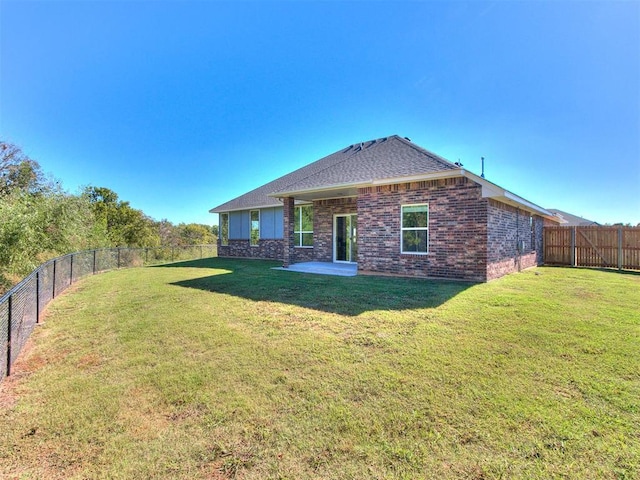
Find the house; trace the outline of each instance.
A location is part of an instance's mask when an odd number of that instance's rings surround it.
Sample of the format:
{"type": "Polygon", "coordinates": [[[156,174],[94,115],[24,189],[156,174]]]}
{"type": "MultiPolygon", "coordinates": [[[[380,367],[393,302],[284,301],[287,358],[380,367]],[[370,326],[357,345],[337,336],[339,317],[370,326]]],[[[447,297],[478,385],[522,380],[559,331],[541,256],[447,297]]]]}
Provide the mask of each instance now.
{"type": "Polygon", "coordinates": [[[447,278],[475,281],[486,281],[542,263],[542,222],[558,220],[550,212],[413,143],[408,139],[395,135],[351,145],[210,210],[220,217],[218,255],[224,257],[248,257],[281,260],[286,268],[294,263],[312,261],[357,263],[358,273],[447,278]]]}
{"type": "Polygon", "coordinates": [[[600,225],[597,222],[580,217],[557,209],[546,209],[550,212],[558,217],[562,226],[596,226],[600,225]]]}

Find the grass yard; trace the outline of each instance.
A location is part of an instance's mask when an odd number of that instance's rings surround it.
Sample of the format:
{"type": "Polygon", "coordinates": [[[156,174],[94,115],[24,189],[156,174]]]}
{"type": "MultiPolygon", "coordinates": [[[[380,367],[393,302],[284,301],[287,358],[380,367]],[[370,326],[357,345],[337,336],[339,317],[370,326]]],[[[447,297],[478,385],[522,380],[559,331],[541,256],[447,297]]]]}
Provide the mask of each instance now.
{"type": "Polygon", "coordinates": [[[0,478],[334,479],[389,478],[549,479],[640,478],[640,275],[582,269],[538,268],[482,285],[397,278],[318,276],[271,270],[274,262],[213,259],[171,265],[116,271],[85,279],[52,304],[13,376],[0,386],[0,478]]]}

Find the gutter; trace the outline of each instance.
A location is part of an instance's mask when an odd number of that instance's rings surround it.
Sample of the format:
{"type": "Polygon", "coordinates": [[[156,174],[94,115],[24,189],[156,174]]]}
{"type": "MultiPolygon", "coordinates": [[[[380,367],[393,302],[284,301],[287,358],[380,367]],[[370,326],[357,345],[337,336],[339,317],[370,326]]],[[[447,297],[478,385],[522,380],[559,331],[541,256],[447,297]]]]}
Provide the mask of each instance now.
{"type": "MultiPolygon", "coordinates": [[[[300,195],[326,192],[341,189],[353,189],[384,185],[424,181],[460,177],[466,177],[482,187],[482,197],[495,199],[503,203],[511,204],[517,207],[544,217],[555,222],[559,222],[558,217],[551,212],[463,168],[456,168],[435,172],[399,177],[366,180],[361,182],[334,184],[316,188],[311,188],[300,190],[276,192],[266,195],[273,198],[293,197],[300,195]]],[[[247,207],[243,207],[232,211],[250,209],[247,207]]],[[[256,206],[251,208],[268,208],[256,206]]]]}
{"type": "Polygon", "coordinates": [[[209,210],[209,213],[226,213],[238,211],[243,211],[255,209],[278,208],[279,205],[269,204],[267,205],[262,205],[246,207],[242,207],[229,209],[221,209],[217,207],[209,210]]]}

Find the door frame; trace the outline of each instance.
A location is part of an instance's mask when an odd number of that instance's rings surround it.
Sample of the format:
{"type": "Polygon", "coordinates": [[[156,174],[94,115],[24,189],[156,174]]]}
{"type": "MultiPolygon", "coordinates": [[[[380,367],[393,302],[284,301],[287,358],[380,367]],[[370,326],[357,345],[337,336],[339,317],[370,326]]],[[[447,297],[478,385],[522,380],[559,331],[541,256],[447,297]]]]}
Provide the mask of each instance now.
{"type": "Polygon", "coordinates": [[[357,246],[357,213],[344,213],[340,214],[334,214],[333,217],[332,250],[332,259],[334,263],[340,263],[357,264],[357,247],[356,250],[356,261],[354,258],[353,245],[357,246]],[[349,217],[349,228],[353,234],[350,243],[351,247],[348,252],[349,260],[337,260],[337,235],[338,231],[337,226],[337,221],[338,217],[349,217]],[[356,217],[356,228],[354,232],[351,223],[353,217],[356,217]]]}

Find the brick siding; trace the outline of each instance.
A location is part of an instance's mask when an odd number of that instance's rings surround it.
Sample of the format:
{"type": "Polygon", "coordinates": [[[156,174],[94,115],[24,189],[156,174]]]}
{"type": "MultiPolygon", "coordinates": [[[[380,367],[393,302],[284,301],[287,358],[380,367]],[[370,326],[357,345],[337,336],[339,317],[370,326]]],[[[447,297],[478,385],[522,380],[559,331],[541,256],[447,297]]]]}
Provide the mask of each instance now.
{"type": "Polygon", "coordinates": [[[281,242],[283,246],[283,266],[287,267],[295,262],[294,237],[295,199],[292,197],[287,197],[283,199],[283,233],[284,237],[281,242]]]}
{"type": "Polygon", "coordinates": [[[487,280],[495,279],[507,274],[541,264],[542,260],[542,240],[543,218],[529,213],[515,207],[498,202],[494,200],[488,200],[488,237],[487,280]]]}
{"type": "Polygon", "coordinates": [[[487,221],[487,202],[481,197],[481,186],[464,178],[454,178],[431,181],[408,183],[359,189],[358,203],[358,236],[359,250],[358,259],[359,271],[404,275],[451,278],[479,281],[485,281],[487,254],[486,243],[487,221]],[[428,255],[401,254],[401,205],[428,203],[429,209],[428,255]]]}
{"type": "Polygon", "coordinates": [[[524,211],[482,196],[482,187],[467,178],[452,178],[438,180],[397,184],[359,189],[357,198],[345,198],[315,201],[313,205],[314,215],[314,248],[293,247],[294,199],[284,199],[284,231],[289,240],[260,240],[258,246],[249,246],[249,240],[229,240],[229,246],[219,246],[219,256],[273,259],[282,260],[284,265],[309,261],[333,262],[333,215],[357,213],[358,270],[363,273],[446,278],[476,281],[486,281],[542,263],[543,218],[524,211]],[[401,254],[401,205],[429,203],[428,254],[401,254]]]}
{"type": "Polygon", "coordinates": [[[232,240],[230,239],[227,246],[218,245],[218,257],[231,257],[254,258],[279,260],[283,260],[283,241],[275,239],[260,239],[258,246],[251,246],[248,239],[244,240],[232,240]]]}
{"type": "Polygon", "coordinates": [[[341,214],[357,214],[357,203],[355,198],[348,197],[346,198],[322,200],[313,203],[314,217],[314,261],[333,262],[333,229],[334,215],[341,214]]]}

